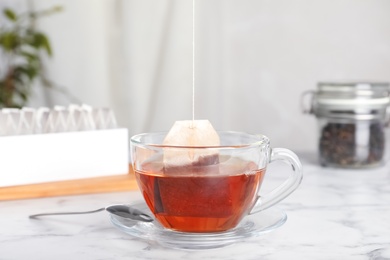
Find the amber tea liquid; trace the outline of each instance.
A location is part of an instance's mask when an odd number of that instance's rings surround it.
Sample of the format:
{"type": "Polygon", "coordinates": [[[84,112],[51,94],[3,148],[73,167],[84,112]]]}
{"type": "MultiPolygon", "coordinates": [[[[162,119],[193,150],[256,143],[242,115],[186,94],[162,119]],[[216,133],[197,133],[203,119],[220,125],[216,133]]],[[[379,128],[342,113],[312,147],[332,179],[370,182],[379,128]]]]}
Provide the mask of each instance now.
{"type": "Polygon", "coordinates": [[[155,216],[164,227],[178,231],[191,232],[216,232],[228,230],[236,226],[245,215],[249,212],[255,201],[257,193],[263,179],[265,171],[264,169],[257,169],[256,163],[235,159],[233,165],[226,164],[202,166],[184,166],[166,169],[159,163],[153,162],[142,165],[143,171],[135,171],[137,182],[149,207],[155,216]]]}

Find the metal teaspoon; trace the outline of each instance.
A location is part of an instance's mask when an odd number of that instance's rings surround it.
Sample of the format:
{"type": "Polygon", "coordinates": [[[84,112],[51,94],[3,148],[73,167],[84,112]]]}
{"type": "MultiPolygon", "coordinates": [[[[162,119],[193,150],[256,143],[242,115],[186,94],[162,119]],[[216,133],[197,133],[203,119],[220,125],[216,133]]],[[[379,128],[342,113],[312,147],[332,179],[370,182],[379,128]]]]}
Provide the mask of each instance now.
{"type": "Polygon", "coordinates": [[[59,215],[64,215],[83,214],[87,214],[99,212],[105,210],[114,215],[118,216],[122,218],[136,220],[136,221],[151,222],[154,220],[152,217],[145,213],[135,208],[129,207],[131,206],[120,204],[116,204],[118,205],[111,205],[104,208],[102,208],[90,211],[76,212],[63,212],[43,213],[31,215],[28,217],[32,219],[37,218],[42,216],[59,215]]]}

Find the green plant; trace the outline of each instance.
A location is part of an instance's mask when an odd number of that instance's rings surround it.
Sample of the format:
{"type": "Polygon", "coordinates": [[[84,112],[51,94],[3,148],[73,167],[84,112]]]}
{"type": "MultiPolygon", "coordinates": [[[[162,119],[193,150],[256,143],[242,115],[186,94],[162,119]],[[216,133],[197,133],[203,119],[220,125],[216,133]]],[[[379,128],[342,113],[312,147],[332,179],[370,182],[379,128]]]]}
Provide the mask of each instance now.
{"type": "Polygon", "coordinates": [[[20,108],[26,104],[30,96],[32,84],[38,79],[45,81],[47,86],[49,83],[45,78],[42,63],[43,54],[49,57],[52,55],[52,51],[49,39],[44,33],[35,28],[36,20],[41,17],[61,11],[62,7],[54,7],[49,9],[40,11],[32,11],[21,14],[17,14],[12,10],[8,8],[3,10],[3,14],[7,21],[0,29],[0,107],[13,107],[20,108]]]}

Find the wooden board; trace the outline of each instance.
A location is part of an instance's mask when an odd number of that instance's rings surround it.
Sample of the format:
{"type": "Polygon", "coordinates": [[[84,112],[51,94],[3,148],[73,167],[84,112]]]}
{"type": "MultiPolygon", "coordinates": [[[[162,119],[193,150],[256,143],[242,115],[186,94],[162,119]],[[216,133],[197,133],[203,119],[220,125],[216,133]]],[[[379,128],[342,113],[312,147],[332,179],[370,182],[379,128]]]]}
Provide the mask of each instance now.
{"type": "Polygon", "coordinates": [[[11,200],[33,198],[37,198],[57,196],[72,195],[95,193],[127,191],[138,189],[132,168],[129,166],[129,174],[125,175],[121,175],[102,177],[65,181],[25,185],[0,188],[0,200],[11,200]]]}

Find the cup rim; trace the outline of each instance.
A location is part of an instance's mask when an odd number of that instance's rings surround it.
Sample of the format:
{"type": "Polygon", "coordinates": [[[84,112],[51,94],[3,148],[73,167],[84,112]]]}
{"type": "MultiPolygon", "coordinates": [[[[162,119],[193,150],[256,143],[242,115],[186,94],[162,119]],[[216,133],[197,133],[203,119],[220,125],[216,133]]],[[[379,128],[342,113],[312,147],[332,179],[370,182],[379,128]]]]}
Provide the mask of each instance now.
{"type": "Polygon", "coordinates": [[[171,145],[167,145],[155,143],[151,143],[139,141],[143,136],[150,135],[162,135],[166,136],[169,131],[159,131],[161,132],[156,132],[142,133],[134,135],[130,138],[130,143],[139,146],[159,148],[164,148],[187,149],[233,149],[257,147],[262,146],[266,146],[270,144],[270,139],[266,136],[262,134],[252,134],[244,132],[234,131],[217,131],[218,134],[242,135],[244,135],[257,138],[259,140],[257,141],[240,144],[234,145],[205,146],[189,146],[171,145]]]}

